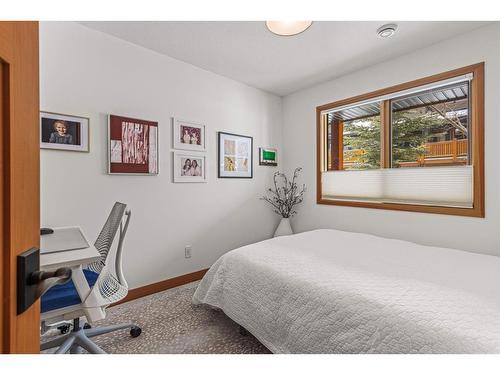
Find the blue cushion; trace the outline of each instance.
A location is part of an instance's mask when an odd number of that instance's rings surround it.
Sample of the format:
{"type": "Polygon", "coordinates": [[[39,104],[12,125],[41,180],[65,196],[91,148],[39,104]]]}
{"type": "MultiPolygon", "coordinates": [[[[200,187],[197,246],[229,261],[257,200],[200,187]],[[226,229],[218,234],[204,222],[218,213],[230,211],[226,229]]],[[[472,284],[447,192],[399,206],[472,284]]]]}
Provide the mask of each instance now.
{"type": "MultiPolygon", "coordinates": [[[[41,298],[41,312],[44,313],[53,310],[73,305],[80,304],[81,300],[79,296],[72,280],[62,285],[57,285],[48,290],[41,298]]],[[[91,289],[96,282],[99,274],[85,269],[83,272],[91,289]]]]}

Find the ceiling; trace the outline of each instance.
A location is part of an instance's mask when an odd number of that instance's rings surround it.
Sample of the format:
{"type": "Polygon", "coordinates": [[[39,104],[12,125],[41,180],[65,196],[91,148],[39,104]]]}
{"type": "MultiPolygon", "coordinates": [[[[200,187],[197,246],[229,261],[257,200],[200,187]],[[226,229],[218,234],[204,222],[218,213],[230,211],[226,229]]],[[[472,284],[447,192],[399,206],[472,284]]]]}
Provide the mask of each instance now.
{"type": "Polygon", "coordinates": [[[170,21],[154,22],[132,21],[107,21],[105,22],[80,22],[86,26],[113,35],[117,37],[199,67],[278,95],[283,96],[304,88],[395,57],[485,25],[486,22],[398,22],[398,32],[391,38],[383,39],[376,36],[377,28],[387,22],[365,21],[326,21],[314,22],[309,29],[298,35],[290,37],[281,37],[273,34],[267,30],[264,22],[256,21],[249,22],[231,21],[170,21]]]}

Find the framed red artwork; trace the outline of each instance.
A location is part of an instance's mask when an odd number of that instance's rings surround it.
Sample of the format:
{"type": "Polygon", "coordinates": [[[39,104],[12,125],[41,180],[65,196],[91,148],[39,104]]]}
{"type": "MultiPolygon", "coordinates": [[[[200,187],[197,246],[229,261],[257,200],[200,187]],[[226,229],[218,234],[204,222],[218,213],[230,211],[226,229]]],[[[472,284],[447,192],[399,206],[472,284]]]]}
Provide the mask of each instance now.
{"type": "Polygon", "coordinates": [[[108,174],[115,174],[144,175],[157,175],[159,171],[158,124],[157,122],[143,120],[115,115],[109,115],[108,120],[108,174]]]}

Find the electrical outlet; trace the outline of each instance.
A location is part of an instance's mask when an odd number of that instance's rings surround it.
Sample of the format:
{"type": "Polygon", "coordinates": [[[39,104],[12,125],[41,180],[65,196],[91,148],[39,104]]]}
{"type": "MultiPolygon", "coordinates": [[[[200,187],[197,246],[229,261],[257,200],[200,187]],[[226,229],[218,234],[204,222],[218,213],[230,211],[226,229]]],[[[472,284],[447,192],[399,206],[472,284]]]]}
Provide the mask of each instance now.
{"type": "Polygon", "coordinates": [[[191,258],[191,256],[192,246],[190,245],[186,245],[185,248],[185,258],[191,258]]]}

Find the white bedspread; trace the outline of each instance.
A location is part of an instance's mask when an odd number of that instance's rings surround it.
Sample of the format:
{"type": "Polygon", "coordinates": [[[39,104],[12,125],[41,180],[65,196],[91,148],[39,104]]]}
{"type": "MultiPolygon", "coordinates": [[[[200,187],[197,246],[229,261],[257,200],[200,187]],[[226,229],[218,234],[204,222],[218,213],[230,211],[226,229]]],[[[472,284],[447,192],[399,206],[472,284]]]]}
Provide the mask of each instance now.
{"type": "Polygon", "coordinates": [[[424,246],[404,241],[380,238],[376,236],[332,230],[316,230],[295,235],[275,238],[236,249],[222,256],[205,275],[194,295],[193,302],[206,304],[222,309],[228,316],[248,330],[274,353],[500,353],[500,258],[448,249],[424,246]]]}

